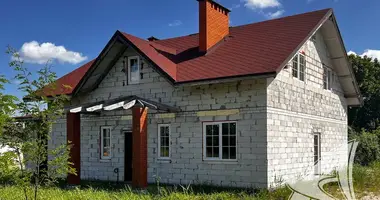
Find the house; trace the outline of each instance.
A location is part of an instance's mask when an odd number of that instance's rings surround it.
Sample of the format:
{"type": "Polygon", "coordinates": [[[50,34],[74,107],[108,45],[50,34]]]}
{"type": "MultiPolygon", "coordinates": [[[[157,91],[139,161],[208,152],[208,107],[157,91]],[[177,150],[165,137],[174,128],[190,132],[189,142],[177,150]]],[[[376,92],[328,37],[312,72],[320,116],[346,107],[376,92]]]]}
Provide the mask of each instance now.
{"type": "Polygon", "coordinates": [[[199,33],[167,39],[151,38],[147,40],[119,31],[115,33],[98,57],[57,80],[57,90],[47,91],[51,95],[67,94],[70,98],[66,117],[57,121],[53,126],[49,149],[71,140],[73,146],[70,157],[79,174],[67,176],[69,184],[77,184],[82,180],[131,181],[134,187],[144,187],[158,179],[161,183],[176,184],[208,184],[238,187],[270,187],[280,181],[294,181],[309,165],[316,174],[327,173],[338,167],[344,166],[347,159],[347,151],[332,155],[330,151],[339,146],[347,146],[347,107],[361,105],[361,98],[332,9],[321,10],[237,27],[229,27],[229,16],[230,10],[211,0],[199,0],[199,33]],[[71,85],[69,89],[60,85],[71,85]],[[320,161],[318,165],[312,166],[316,161],[320,161]]]}

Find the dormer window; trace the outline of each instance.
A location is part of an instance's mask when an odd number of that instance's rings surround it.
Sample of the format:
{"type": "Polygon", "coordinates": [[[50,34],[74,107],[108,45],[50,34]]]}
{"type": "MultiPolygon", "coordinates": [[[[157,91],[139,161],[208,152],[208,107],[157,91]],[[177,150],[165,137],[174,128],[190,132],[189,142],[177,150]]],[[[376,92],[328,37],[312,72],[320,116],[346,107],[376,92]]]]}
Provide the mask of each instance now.
{"type": "Polygon", "coordinates": [[[128,75],[127,73],[128,79],[128,84],[138,84],[140,80],[140,60],[138,56],[131,56],[133,57],[128,57],[128,75]]]}
{"type": "Polygon", "coordinates": [[[306,80],[305,79],[305,72],[306,62],[305,55],[299,53],[293,58],[293,62],[292,73],[293,77],[297,78],[302,81],[306,80]]]}

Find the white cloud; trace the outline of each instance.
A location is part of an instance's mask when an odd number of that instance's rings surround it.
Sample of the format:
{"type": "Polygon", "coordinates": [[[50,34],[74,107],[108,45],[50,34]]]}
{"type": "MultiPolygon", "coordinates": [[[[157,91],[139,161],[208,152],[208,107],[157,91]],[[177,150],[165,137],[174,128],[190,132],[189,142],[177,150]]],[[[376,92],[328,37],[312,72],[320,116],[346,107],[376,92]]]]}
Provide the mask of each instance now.
{"type": "Polygon", "coordinates": [[[346,54],[350,55],[353,54],[353,55],[357,55],[354,51],[350,51],[346,54]]]}
{"type": "MultiPolygon", "coordinates": [[[[374,58],[372,59],[378,58],[376,59],[380,60],[380,50],[366,49],[368,50],[366,50],[361,54],[360,55],[362,57],[366,56],[369,57],[374,58]]],[[[349,55],[351,54],[358,55],[358,54],[353,51],[349,51],[348,54],[349,55]]]]}
{"type": "Polygon", "coordinates": [[[182,21],[178,20],[177,20],[173,21],[173,22],[168,24],[168,26],[172,27],[177,26],[179,26],[183,24],[182,21]]]}
{"type": "Polygon", "coordinates": [[[264,9],[269,8],[280,7],[281,5],[281,3],[277,0],[242,0],[245,2],[244,6],[251,9],[255,10],[258,9],[264,9]]]}
{"type": "Polygon", "coordinates": [[[360,56],[365,56],[369,57],[376,58],[379,60],[380,60],[380,50],[376,50],[368,49],[360,56]]]}
{"type": "Polygon", "coordinates": [[[286,10],[279,10],[273,13],[271,12],[264,14],[270,19],[272,19],[280,17],[285,11],[286,10]]]}
{"type": "Polygon", "coordinates": [[[233,4],[230,9],[231,10],[240,8],[242,6],[239,4],[233,4]]]}
{"type": "Polygon", "coordinates": [[[56,60],[62,63],[78,64],[83,61],[87,60],[87,57],[82,55],[82,53],[67,50],[64,46],[56,46],[55,44],[48,42],[39,44],[37,41],[30,41],[32,42],[27,42],[23,44],[20,50],[20,58],[26,62],[32,63],[45,64],[49,61],[53,61],[56,60]]]}

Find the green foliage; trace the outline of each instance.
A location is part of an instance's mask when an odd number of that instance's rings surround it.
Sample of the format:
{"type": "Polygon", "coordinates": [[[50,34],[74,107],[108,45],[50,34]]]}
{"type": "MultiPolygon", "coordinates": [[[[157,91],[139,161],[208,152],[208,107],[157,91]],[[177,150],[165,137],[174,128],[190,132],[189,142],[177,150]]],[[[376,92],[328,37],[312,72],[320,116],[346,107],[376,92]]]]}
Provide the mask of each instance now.
{"type": "Polygon", "coordinates": [[[349,116],[349,125],[353,127],[357,130],[359,130],[363,128],[367,130],[373,130],[377,129],[380,125],[380,64],[377,59],[373,59],[368,57],[362,57],[354,55],[350,55],[349,58],[353,66],[354,72],[364,101],[363,106],[357,107],[349,108],[348,112],[349,116]]]}
{"type": "MultiPolygon", "coordinates": [[[[51,70],[50,64],[48,63],[34,74],[25,67],[17,52],[13,48],[8,47],[7,53],[12,56],[12,61],[8,64],[16,73],[15,77],[20,83],[18,89],[25,94],[25,98],[15,103],[16,99],[10,96],[0,94],[0,106],[7,107],[8,109],[3,108],[4,120],[1,119],[2,117],[0,112],[0,125],[2,125],[2,132],[0,135],[0,144],[8,146],[13,150],[3,155],[4,162],[0,162],[0,171],[4,171],[0,176],[6,177],[13,173],[12,180],[14,184],[21,188],[25,199],[33,198],[37,200],[39,188],[54,184],[60,176],[64,176],[68,173],[76,174],[69,160],[69,145],[64,145],[52,150],[48,148],[48,140],[50,139],[51,127],[54,122],[63,115],[63,106],[67,101],[67,97],[63,95],[57,96],[51,95],[55,88],[56,75],[51,70]],[[13,120],[10,116],[16,111],[21,115],[28,116],[28,120],[20,121],[13,120]],[[10,167],[11,163],[6,161],[13,160],[17,167],[10,167]]],[[[6,83],[6,80],[0,79],[0,90],[2,87],[1,83],[6,83]]]]}
{"type": "Polygon", "coordinates": [[[355,159],[355,163],[357,163],[363,165],[367,165],[371,163],[376,161],[380,161],[380,128],[376,130],[370,132],[363,129],[361,132],[355,132],[355,131],[351,129],[350,133],[349,131],[349,136],[350,140],[356,139],[359,143],[356,152],[355,159]]]}

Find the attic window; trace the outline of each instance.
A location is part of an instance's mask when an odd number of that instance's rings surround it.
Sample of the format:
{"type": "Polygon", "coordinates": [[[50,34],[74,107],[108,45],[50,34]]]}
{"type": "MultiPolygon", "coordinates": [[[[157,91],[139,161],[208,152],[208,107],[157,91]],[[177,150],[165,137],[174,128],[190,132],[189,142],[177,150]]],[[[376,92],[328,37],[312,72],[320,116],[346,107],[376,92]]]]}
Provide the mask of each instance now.
{"type": "Polygon", "coordinates": [[[138,84],[140,80],[140,60],[138,56],[131,56],[133,57],[128,57],[128,72],[127,77],[128,75],[128,84],[138,84]]]}
{"type": "Polygon", "coordinates": [[[293,58],[293,62],[292,73],[293,77],[297,78],[302,81],[306,80],[305,79],[305,72],[306,62],[305,55],[299,53],[293,58]]]}
{"type": "Polygon", "coordinates": [[[332,90],[334,80],[334,76],[335,76],[331,69],[329,68],[325,65],[324,64],[323,82],[324,86],[323,84],[324,89],[328,90],[332,90]]]}

